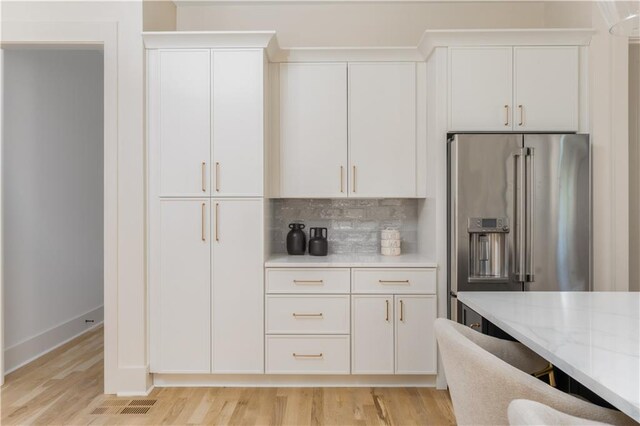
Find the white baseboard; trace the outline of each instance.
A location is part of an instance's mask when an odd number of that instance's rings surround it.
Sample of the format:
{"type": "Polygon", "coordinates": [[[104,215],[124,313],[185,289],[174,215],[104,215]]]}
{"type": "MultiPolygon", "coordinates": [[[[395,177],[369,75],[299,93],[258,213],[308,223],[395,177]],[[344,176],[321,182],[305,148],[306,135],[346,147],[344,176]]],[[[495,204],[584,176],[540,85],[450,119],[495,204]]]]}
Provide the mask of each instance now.
{"type": "Polygon", "coordinates": [[[435,387],[436,381],[436,375],[219,375],[197,374],[154,374],[154,387],[435,387]]]}
{"type": "Polygon", "coordinates": [[[118,367],[118,375],[119,375],[117,396],[124,397],[145,396],[149,394],[154,386],[149,372],[149,368],[148,364],[143,366],[118,367]]]}
{"type": "Polygon", "coordinates": [[[103,305],[72,319],[5,349],[4,356],[5,375],[31,362],[81,335],[102,324],[104,315],[103,305]],[[95,320],[93,323],[85,323],[89,319],[95,320]]]}

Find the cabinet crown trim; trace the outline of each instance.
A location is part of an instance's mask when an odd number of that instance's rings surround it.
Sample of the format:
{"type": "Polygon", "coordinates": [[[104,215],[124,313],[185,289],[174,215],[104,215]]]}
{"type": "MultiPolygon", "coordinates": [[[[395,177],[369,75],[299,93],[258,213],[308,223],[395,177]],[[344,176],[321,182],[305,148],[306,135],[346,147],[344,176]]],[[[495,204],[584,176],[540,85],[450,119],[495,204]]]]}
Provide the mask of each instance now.
{"type": "Polygon", "coordinates": [[[540,28],[542,29],[520,29],[458,30],[426,30],[417,46],[426,60],[437,47],[474,46],[525,46],[529,45],[560,46],[588,46],[595,31],[591,28],[551,29],[540,28]]]}
{"type": "Polygon", "coordinates": [[[145,48],[149,49],[172,48],[241,48],[248,49],[252,48],[261,49],[266,49],[270,57],[279,50],[278,43],[275,31],[160,31],[156,32],[142,32],[145,48]]]}
{"type": "Polygon", "coordinates": [[[338,61],[342,62],[393,61],[419,62],[427,60],[436,47],[467,46],[494,46],[543,45],[548,46],[559,45],[588,46],[595,31],[591,28],[552,29],[546,28],[536,29],[493,29],[479,30],[475,29],[439,30],[426,30],[417,44],[413,46],[381,47],[376,46],[360,47],[344,46],[281,48],[278,43],[276,31],[163,31],[142,33],[145,49],[174,48],[233,48],[240,49],[254,48],[265,49],[270,62],[317,62],[338,61]]]}

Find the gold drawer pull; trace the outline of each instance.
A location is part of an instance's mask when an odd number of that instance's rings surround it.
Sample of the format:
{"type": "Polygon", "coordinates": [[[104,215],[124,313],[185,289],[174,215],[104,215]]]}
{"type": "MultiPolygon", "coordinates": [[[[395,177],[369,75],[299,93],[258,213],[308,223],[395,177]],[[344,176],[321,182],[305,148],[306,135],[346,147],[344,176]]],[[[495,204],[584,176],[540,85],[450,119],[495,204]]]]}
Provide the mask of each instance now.
{"type": "Polygon", "coordinates": [[[400,305],[400,321],[403,322],[404,322],[404,305],[403,300],[401,300],[399,301],[400,305]]]}
{"type": "Polygon", "coordinates": [[[323,357],[323,353],[315,354],[300,354],[292,353],[293,357],[300,358],[321,358],[323,357]]]}
{"type": "Polygon", "coordinates": [[[220,192],[220,164],[221,163],[217,162],[215,164],[215,188],[216,192],[220,192]]]}
{"type": "Polygon", "coordinates": [[[204,162],[203,161],[201,165],[202,183],[202,191],[205,192],[206,192],[206,163],[204,162]]]}
{"type": "Polygon", "coordinates": [[[297,318],[302,317],[302,318],[309,317],[317,317],[321,318],[323,317],[323,313],[292,313],[293,317],[297,318]]]}
{"type": "Polygon", "coordinates": [[[411,282],[408,280],[379,280],[379,283],[382,284],[408,284],[411,282]]]}
{"type": "Polygon", "coordinates": [[[296,284],[323,284],[323,280],[294,280],[292,281],[296,284]]]}
{"type": "Polygon", "coordinates": [[[385,300],[386,304],[386,314],[385,321],[389,322],[389,300],[385,300]]]}

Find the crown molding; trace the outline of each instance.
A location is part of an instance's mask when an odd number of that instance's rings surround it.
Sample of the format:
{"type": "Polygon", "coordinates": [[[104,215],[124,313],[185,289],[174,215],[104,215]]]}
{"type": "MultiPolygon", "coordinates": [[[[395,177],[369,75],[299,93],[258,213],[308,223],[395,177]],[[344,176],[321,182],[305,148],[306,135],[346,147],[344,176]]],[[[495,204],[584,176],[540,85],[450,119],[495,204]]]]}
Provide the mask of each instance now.
{"type": "Polygon", "coordinates": [[[419,43],[418,48],[426,60],[436,47],[468,46],[492,46],[507,45],[511,46],[526,45],[540,45],[551,46],[555,45],[588,46],[596,30],[589,28],[567,29],[502,29],[480,30],[429,30],[425,31],[419,43]]]}
{"type": "Polygon", "coordinates": [[[417,46],[383,47],[323,47],[301,48],[280,48],[275,31],[187,31],[143,32],[143,41],[147,49],[168,48],[247,48],[264,49],[270,62],[360,62],[393,61],[421,62],[427,60],[436,47],[467,46],[498,46],[539,45],[552,46],[557,45],[588,46],[596,30],[588,29],[507,29],[475,30],[425,30],[417,46]]]}
{"type": "Polygon", "coordinates": [[[274,53],[279,50],[275,31],[162,31],[158,32],[143,32],[142,35],[144,44],[147,49],[168,48],[255,48],[266,49],[268,53],[274,53]]]}

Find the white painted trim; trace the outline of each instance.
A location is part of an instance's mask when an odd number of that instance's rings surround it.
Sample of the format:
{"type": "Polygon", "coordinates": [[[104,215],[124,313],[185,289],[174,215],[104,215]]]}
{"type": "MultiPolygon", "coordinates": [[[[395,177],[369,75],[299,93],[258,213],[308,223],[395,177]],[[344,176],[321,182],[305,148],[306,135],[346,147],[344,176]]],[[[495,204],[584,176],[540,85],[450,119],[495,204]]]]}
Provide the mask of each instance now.
{"type": "Polygon", "coordinates": [[[7,369],[5,373],[8,374],[52,351],[103,324],[103,306],[100,306],[36,335],[5,349],[4,354],[7,369]],[[86,319],[93,319],[95,322],[87,326],[86,319]]]}
{"type": "Polygon", "coordinates": [[[167,48],[265,48],[270,62],[333,62],[338,61],[355,62],[395,61],[418,62],[425,61],[436,47],[459,46],[524,45],[573,45],[580,46],[589,45],[594,29],[500,29],[498,30],[428,30],[424,32],[419,42],[414,46],[380,47],[324,47],[302,48],[279,48],[275,31],[185,31],[143,32],[143,38],[146,49],[167,48]]]}
{"type": "Polygon", "coordinates": [[[273,50],[277,48],[277,41],[275,31],[162,31],[160,32],[143,32],[142,35],[145,47],[148,49],[169,48],[260,48],[273,50]]]}
{"type": "Polygon", "coordinates": [[[559,45],[584,46],[589,45],[595,30],[588,28],[581,28],[577,29],[507,29],[485,30],[426,30],[418,44],[418,48],[425,59],[429,58],[435,48],[440,47],[463,46],[493,46],[506,45],[510,46],[527,45],[544,45],[548,46],[559,45]]]}
{"type": "Polygon", "coordinates": [[[119,138],[118,115],[118,22],[3,22],[2,33],[2,45],[54,45],[95,44],[103,46],[104,62],[104,237],[104,393],[114,393],[122,387],[118,380],[118,222],[118,142],[119,138]]]}
{"type": "Polygon", "coordinates": [[[424,58],[419,50],[415,47],[319,47],[317,48],[300,48],[280,49],[270,55],[270,60],[275,63],[284,62],[375,62],[383,61],[406,62],[419,62],[424,61],[424,58]]]}
{"type": "MultiPolygon", "coordinates": [[[[2,139],[3,131],[2,121],[3,101],[3,80],[4,54],[3,49],[0,48],[0,386],[4,385],[4,377],[5,373],[4,368],[4,319],[3,284],[3,256],[2,252],[3,240],[2,227],[3,219],[2,214],[3,210],[2,201],[2,161],[3,143],[2,139]]],[[[0,19],[0,36],[1,34],[1,21],[0,19]]]]}
{"type": "Polygon", "coordinates": [[[161,387],[408,387],[435,387],[436,375],[285,375],[216,375],[194,374],[154,374],[154,387],[161,387]]]}

